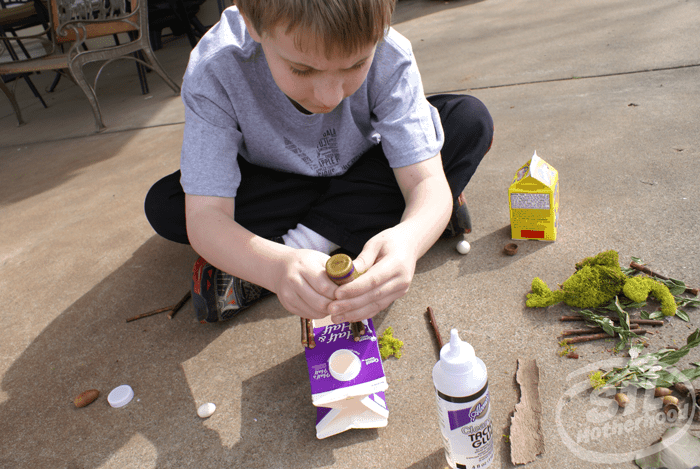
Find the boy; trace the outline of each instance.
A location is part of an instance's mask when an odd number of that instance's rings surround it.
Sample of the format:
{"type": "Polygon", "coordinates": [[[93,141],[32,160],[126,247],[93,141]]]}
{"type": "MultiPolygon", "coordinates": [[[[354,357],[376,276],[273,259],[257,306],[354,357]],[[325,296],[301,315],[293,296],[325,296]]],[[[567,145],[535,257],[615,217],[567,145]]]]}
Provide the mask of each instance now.
{"type": "Polygon", "coordinates": [[[170,240],[190,244],[200,256],[193,269],[193,299],[200,323],[228,319],[256,300],[273,292],[287,311],[305,318],[321,318],[330,314],[335,323],[370,318],[408,292],[417,261],[445,231],[450,236],[465,231],[468,217],[461,194],[492,142],[493,123],[487,109],[474,97],[442,95],[426,99],[410,43],[389,26],[395,0],[237,0],[192,52],[181,90],[186,116],[180,170],[154,184],[146,199],[146,214],[155,231],[170,240]],[[339,248],[356,257],[355,268],[366,272],[354,282],[338,287],[324,273],[329,253],[339,248]]]}

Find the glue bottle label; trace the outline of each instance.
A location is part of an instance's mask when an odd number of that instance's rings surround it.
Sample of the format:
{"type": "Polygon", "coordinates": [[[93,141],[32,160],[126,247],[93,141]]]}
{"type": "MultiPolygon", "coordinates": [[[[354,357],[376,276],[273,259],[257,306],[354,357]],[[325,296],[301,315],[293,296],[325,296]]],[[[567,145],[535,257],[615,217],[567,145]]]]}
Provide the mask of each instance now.
{"type": "Polygon", "coordinates": [[[456,397],[448,396],[436,389],[439,425],[442,433],[448,464],[454,469],[484,469],[490,465],[494,457],[491,421],[490,416],[490,397],[487,382],[481,390],[469,396],[463,397],[456,397]]]}

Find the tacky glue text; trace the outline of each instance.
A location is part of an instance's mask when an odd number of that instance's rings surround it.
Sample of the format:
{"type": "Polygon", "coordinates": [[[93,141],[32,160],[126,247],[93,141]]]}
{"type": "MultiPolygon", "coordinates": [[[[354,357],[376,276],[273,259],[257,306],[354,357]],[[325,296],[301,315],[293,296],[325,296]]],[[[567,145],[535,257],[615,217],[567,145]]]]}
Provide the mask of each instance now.
{"type": "Polygon", "coordinates": [[[484,469],[490,465],[494,458],[492,427],[490,416],[490,397],[488,387],[487,370],[482,360],[476,357],[473,347],[469,344],[460,340],[457,329],[452,329],[449,343],[444,345],[440,353],[440,359],[433,368],[433,381],[435,385],[439,425],[442,433],[446,456],[449,466],[454,469],[484,469]]]}

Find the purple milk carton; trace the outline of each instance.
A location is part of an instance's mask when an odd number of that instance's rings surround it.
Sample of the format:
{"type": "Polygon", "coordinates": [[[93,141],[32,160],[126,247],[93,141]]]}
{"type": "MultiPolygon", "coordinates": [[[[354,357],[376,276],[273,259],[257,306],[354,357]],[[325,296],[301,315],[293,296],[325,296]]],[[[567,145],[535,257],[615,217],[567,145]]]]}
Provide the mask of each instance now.
{"type": "Polygon", "coordinates": [[[316,422],[317,438],[322,439],[353,428],[375,428],[387,426],[388,411],[385,400],[384,392],[388,387],[379,351],[377,335],[371,319],[367,320],[365,327],[366,331],[359,341],[354,340],[349,323],[333,324],[328,317],[314,322],[314,331],[316,346],[312,349],[306,347],[305,352],[310,380],[313,404],[317,407],[317,418],[316,422]]]}

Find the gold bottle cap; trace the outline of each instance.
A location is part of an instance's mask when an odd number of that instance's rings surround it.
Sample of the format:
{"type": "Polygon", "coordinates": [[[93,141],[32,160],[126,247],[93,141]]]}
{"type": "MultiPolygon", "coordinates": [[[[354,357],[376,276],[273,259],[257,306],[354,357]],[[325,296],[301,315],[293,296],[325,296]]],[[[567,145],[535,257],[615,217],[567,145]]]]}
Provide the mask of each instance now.
{"type": "Polygon", "coordinates": [[[345,254],[337,254],[328,259],[326,266],[326,271],[329,277],[333,280],[342,280],[353,275],[354,271],[354,266],[351,258],[345,254]]]}

